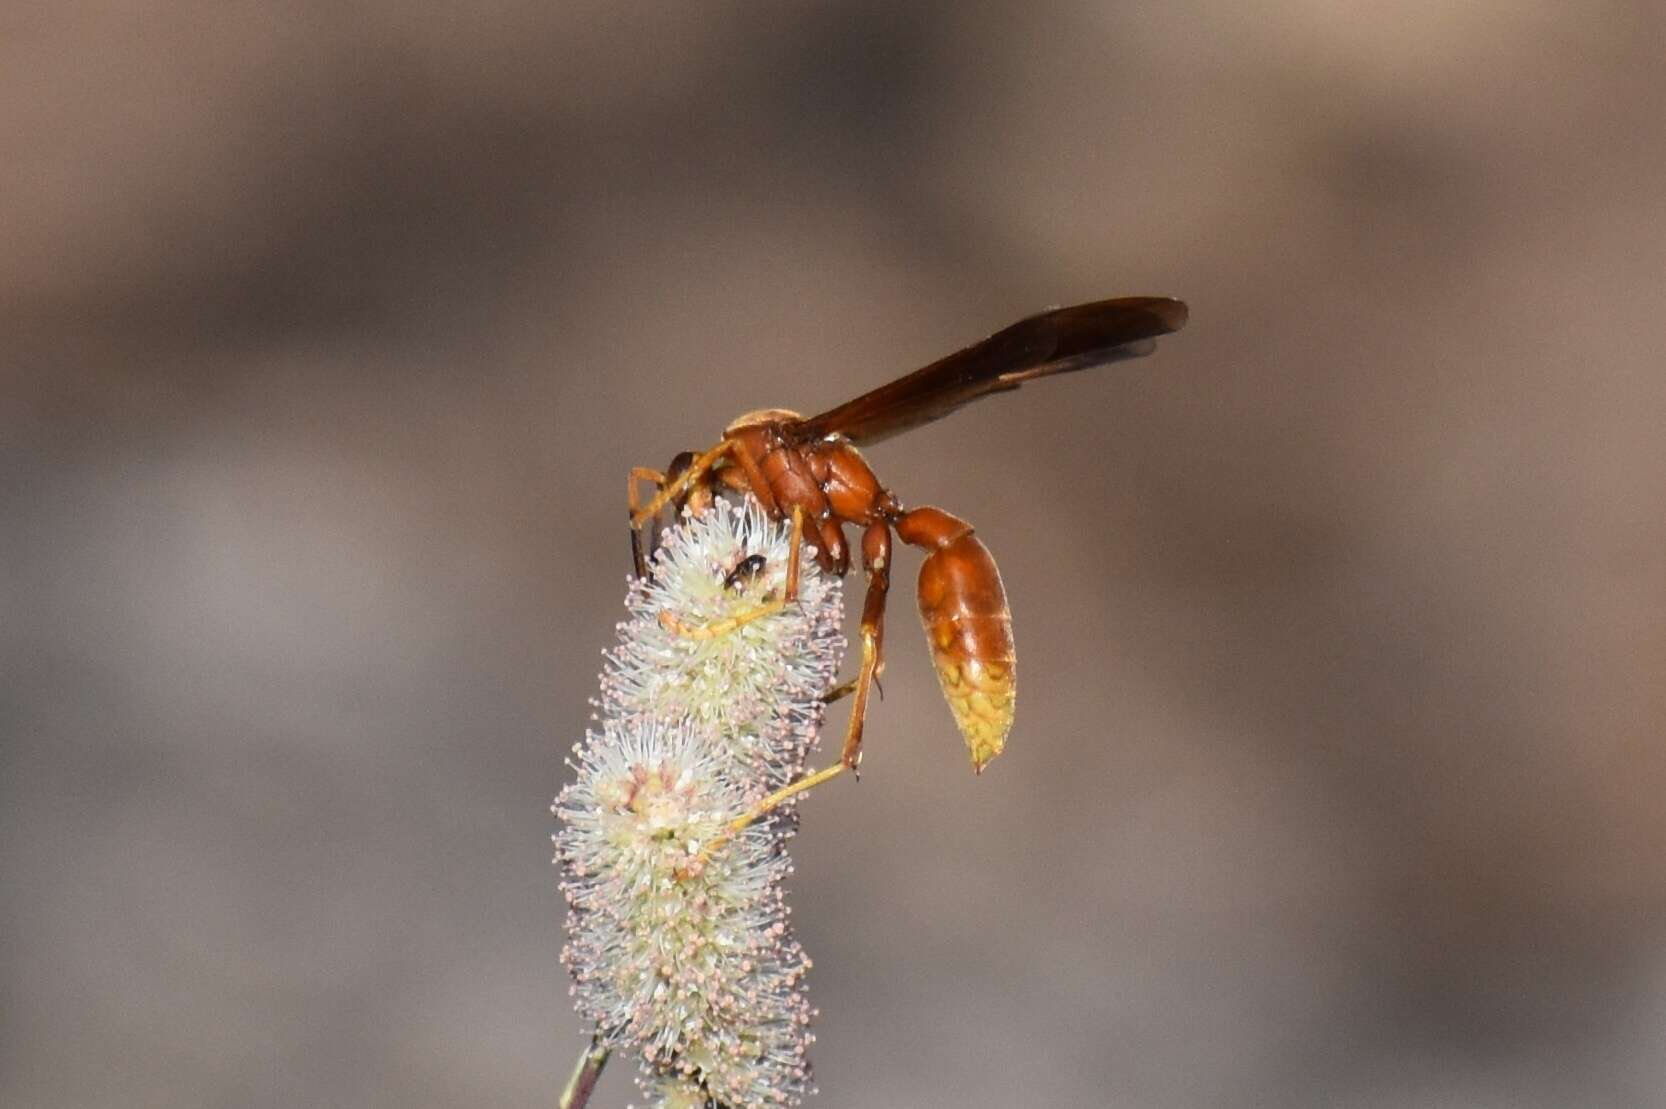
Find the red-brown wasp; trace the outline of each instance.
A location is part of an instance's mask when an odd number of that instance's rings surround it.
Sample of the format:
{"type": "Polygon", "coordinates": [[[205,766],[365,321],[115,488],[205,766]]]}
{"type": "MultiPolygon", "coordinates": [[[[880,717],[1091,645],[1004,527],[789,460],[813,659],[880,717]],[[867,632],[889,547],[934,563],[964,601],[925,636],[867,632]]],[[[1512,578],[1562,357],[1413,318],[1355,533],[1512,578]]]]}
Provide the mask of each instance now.
{"type": "Polygon", "coordinates": [[[748,820],[793,795],[858,764],[869,691],[883,664],[883,616],[890,578],[892,534],[928,552],[919,575],[918,602],[940,683],[978,772],[1002,751],[1013,720],[1015,681],[1010,609],[994,559],[966,522],[933,506],[907,509],[877,479],[857,448],[932,421],[980,397],[1017,388],[1026,381],[1147,355],[1159,336],[1177,331],[1187,322],[1187,305],[1170,298],[1136,297],[1105,300],[1045,312],[1020,321],[965,349],[811,419],[780,408],[747,412],[728,425],[717,445],[702,453],[684,452],[666,472],[633,468],[629,483],[632,546],[639,575],[649,572],[639,534],[668,505],[702,510],[718,488],[749,493],[774,517],[792,519],[793,539],[785,589],[759,607],[716,624],[688,627],[669,611],[660,615],[664,626],[691,636],[714,636],[781,609],[796,597],[801,540],[809,539],[822,569],[842,576],[851,560],[842,525],[858,525],[867,590],[861,621],[862,662],[852,689],[853,705],[839,763],[795,782],[766,801],[748,820]],[[644,479],[660,487],[648,503],[638,504],[637,488],[644,479]]]}

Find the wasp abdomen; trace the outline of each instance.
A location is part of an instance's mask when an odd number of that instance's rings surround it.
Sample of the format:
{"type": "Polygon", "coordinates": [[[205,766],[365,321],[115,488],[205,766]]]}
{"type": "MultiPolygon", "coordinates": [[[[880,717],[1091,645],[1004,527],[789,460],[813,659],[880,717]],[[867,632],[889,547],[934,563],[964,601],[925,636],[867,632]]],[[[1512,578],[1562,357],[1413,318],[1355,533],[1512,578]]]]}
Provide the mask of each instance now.
{"type": "Polygon", "coordinates": [[[920,569],[918,597],[920,611],[942,690],[965,741],[977,772],[1003,751],[1014,717],[1015,687],[1015,657],[1010,611],[994,558],[965,522],[932,507],[905,514],[895,525],[901,539],[931,551],[920,569]]]}

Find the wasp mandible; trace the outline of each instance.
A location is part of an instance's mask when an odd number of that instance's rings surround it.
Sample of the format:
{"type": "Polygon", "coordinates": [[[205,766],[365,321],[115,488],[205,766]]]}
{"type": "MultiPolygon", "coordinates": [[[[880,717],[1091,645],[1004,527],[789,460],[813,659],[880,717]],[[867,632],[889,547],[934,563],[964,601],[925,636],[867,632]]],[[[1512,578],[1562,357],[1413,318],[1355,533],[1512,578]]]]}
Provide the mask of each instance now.
{"type": "Polygon", "coordinates": [[[733,420],[711,450],[680,453],[666,472],[635,467],[628,482],[633,557],[640,577],[649,573],[640,533],[667,505],[701,512],[720,488],[750,494],[775,518],[791,518],[793,543],[783,591],[757,607],[709,626],[689,626],[669,612],[661,613],[662,625],[687,636],[712,637],[779,610],[796,598],[802,542],[809,539],[822,570],[843,576],[852,558],[842,526],[861,527],[860,550],[867,586],[860,627],[862,658],[857,678],[848,688],[854,699],[839,762],[777,791],[737,825],[775,807],[789,797],[858,765],[869,691],[883,666],[883,617],[890,581],[892,535],[927,552],[918,580],[919,608],[943,692],[978,773],[1003,750],[1014,717],[1015,655],[1008,602],[996,563],[969,523],[936,507],[907,508],[877,480],[858,448],[935,420],[983,396],[1016,389],[1029,380],[1143,356],[1154,350],[1156,337],[1178,331],[1187,321],[1187,305],[1172,298],[1130,297],[1081,304],[1030,316],[965,349],[812,418],[779,408],[748,412],[733,420]],[[643,480],[659,487],[647,504],[637,500],[643,480]]]}

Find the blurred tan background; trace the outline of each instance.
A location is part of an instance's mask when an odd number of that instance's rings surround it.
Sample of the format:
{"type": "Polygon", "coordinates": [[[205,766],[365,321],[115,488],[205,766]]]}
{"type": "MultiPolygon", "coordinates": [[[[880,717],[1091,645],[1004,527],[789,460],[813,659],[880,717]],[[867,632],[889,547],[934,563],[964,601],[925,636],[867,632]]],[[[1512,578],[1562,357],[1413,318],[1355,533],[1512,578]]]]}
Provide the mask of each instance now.
{"type": "MultiPolygon", "coordinates": [[[[1047,305],[1136,292],[1187,297],[1194,322],[1152,359],[994,399],[870,453],[902,497],[968,515],[1000,559],[1016,614],[1023,692],[1009,754],[974,781],[925,660],[905,555],[864,775],[807,802],[793,904],[816,969],[818,1107],[1648,1106],[1666,1102],[1666,311],[1666,17],[1657,3],[1166,4],[650,6],[507,1],[462,8],[372,4],[20,4],[0,15],[0,622],[5,958],[0,1101],[9,1106],[549,1106],[582,1041],[557,960],[564,914],[548,859],[549,813],[624,595],[623,474],[705,444],[741,409],[826,407],[1047,305]]],[[[596,1105],[634,1096],[619,1066],[596,1105]]]]}

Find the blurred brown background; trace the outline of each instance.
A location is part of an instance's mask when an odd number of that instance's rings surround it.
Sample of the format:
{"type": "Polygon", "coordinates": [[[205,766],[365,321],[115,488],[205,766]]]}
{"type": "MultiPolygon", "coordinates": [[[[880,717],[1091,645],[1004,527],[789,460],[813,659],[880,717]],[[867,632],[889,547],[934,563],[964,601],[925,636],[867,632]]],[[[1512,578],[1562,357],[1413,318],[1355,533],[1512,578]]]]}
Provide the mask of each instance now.
{"type": "MultiPolygon", "coordinates": [[[[975,781],[931,676],[906,588],[894,594],[891,661],[861,783],[839,782],[807,802],[794,901],[821,1017],[816,1106],[1647,1106],[1666,1099],[1666,374],[1666,17],[1657,3],[1168,4],[650,6],[507,1],[463,8],[381,4],[16,4],[0,16],[0,620],[5,958],[0,1101],[9,1106],[549,1106],[583,1040],[566,998],[548,813],[624,594],[623,473],[705,444],[741,409],[826,407],[1046,305],[1135,292],[1187,297],[1194,323],[1150,360],[992,400],[870,454],[900,495],[970,516],[1000,559],[1016,612],[1024,694],[1009,754],[975,781]]],[[[619,1066],[597,1106],[633,1096],[619,1066]]]]}

